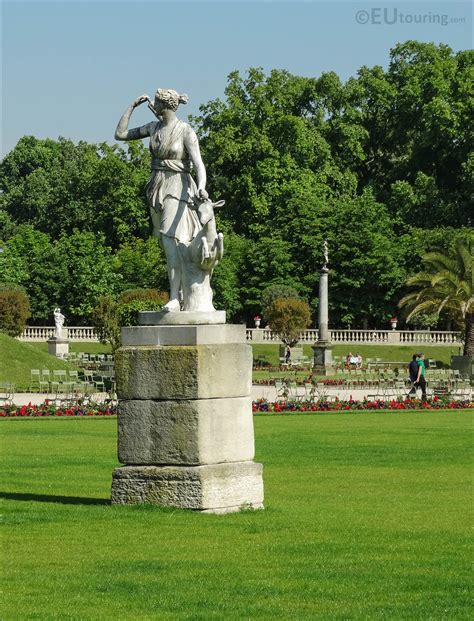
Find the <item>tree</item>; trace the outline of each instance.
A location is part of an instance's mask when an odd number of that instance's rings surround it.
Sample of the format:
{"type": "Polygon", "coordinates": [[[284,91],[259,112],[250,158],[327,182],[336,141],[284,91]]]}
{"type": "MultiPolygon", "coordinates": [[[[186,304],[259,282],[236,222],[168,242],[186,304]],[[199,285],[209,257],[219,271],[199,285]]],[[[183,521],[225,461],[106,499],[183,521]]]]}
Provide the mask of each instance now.
{"type": "Polygon", "coordinates": [[[157,288],[165,290],[168,286],[168,277],[165,256],[157,237],[151,236],[144,240],[139,238],[131,237],[117,249],[113,256],[112,262],[113,270],[120,278],[119,287],[120,292],[136,288],[147,289],[157,288]]]}
{"type": "Polygon", "coordinates": [[[111,248],[105,245],[105,239],[103,235],[90,232],[82,232],[75,229],[72,234],[62,236],[56,244],[56,259],[64,268],[67,276],[61,284],[59,301],[64,306],[64,310],[70,324],[74,321],[80,324],[89,321],[97,300],[100,296],[109,295],[114,296],[119,288],[120,282],[120,276],[113,271],[111,248]]]}
{"type": "Polygon", "coordinates": [[[474,356],[474,299],[473,276],[473,240],[469,243],[458,240],[453,248],[449,251],[434,250],[423,257],[424,270],[408,279],[405,284],[413,290],[402,298],[399,303],[400,307],[405,309],[407,316],[407,320],[422,313],[435,312],[438,316],[442,314],[452,319],[456,325],[464,330],[464,355],[474,356]]]}
{"type": "Polygon", "coordinates": [[[107,296],[100,296],[97,301],[96,305],[91,314],[91,322],[96,332],[101,343],[106,344],[110,344],[113,352],[121,346],[121,328],[118,310],[118,304],[111,295],[107,296]]]}
{"type": "Polygon", "coordinates": [[[25,328],[26,322],[30,315],[30,310],[28,298],[24,290],[20,287],[11,283],[0,283],[0,331],[5,333],[13,337],[19,336],[25,328]]]}
{"type": "Polygon", "coordinates": [[[264,309],[265,314],[269,321],[272,330],[277,333],[283,342],[291,347],[295,345],[299,339],[299,333],[310,325],[311,321],[311,314],[309,306],[304,300],[289,297],[287,298],[277,298],[272,301],[269,306],[264,309]]]}
{"type": "Polygon", "coordinates": [[[111,295],[108,295],[99,297],[91,315],[92,322],[102,343],[109,343],[114,351],[121,346],[121,326],[137,325],[138,321],[138,312],[143,311],[160,310],[164,304],[168,301],[168,294],[154,289],[134,289],[123,292],[116,301],[111,295]]]}
{"type": "Polygon", "coordinates": [[[109,245],[115,248],[131,236],[144,237],[151,231],[144,187],[149,174],[150,153],[142,143],[129,143],[126,150],[117,146],[87,144],[81,141],[77,145],[65,138],[40,140],[32,136],[24,136],[0,164],[0,184],[3,208],[16,223],[27,223],[56,239],[65,234],[72,234],[74,229],[104,234],[109,245]]]}
{"type": "Polygon", "coordinates": [[[274,301],[279,298],[290,298],[299,299],[299,295],[295,288],[292,287],[285,284],[275,284],[269,286],[265,288],[261,295],[261,304],[264,314],[265,314],[267,308],[271,306],[274,301]]]}

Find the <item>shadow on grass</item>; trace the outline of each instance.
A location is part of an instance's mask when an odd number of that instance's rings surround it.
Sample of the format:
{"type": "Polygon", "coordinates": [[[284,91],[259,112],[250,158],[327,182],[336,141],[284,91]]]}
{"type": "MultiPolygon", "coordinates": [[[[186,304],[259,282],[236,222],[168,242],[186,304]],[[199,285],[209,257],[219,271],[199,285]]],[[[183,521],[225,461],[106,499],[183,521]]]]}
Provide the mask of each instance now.
{"type": "Polygon", "coordinates": [[[64,504],[81,505],[110,505],[110,499],[91,498],[68,496],[61,496],[41,494],[18,493],[0,492],[0,498],[18,501],[27,501],[44,502],[64,504]]]}

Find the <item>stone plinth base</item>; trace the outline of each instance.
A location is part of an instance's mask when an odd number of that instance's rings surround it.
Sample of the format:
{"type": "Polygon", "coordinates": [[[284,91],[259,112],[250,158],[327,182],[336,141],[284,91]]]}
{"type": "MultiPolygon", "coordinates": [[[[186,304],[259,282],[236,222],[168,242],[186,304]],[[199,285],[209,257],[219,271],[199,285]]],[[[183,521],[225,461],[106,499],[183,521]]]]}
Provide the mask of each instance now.
{"type": "Polygon", "coordinates": [[[57,357],[62,358],[69,354],[69,339],[53,337],[47,341],[48,345],[48,353],[57,357]]]}
{"type": "Polygon", "coordinates": [[[332,354],[332,344],[327,341],[319,341],[312,347],[314,354],[314,358],[313,373],[317,375],[330,375],[334,373],[332,354]]]}
{"type": "Polygon", "coordinates": [[[139,325],[202,325],[225,324],[226,320],[226,315],[225,311],[204,312],[188,311],[183,311],[175,312],[161,310],[163,311],[143,311],[138,314],[138,321],[139,325]]]}
{"type": "Polygon", "coordinates": [[[232,463],[197,466],[127,466],[115,469],[113,475],[111,500],[113,504],[135,504],[148,503],[212,513],[236,512],[246,508],[263,509],[263,488],[262,465],[249,461],[232,463]]]}
{"type": "Polygon", "coordinates": [[[112,502],[118,504],[148,503],[216,513],[234,512],[246,507],[263,508],[263,488],[262,465],[253,463],[254,451],[253,417],[251,404],[252,352],[246,341],[246,326],[225,324],[225,313],[140,313],[141,326],[122,328],[122,346],[116,353],[115,362],[118,402],[118,458],[125,466],[113,471],[112,502]],[[170,325],[163,325],[164,318],[175,321],[170,325]]]}
{"type": "MultiPolygon", "coordinates": [[[[140,347],[122,347],[115,354],[115,370],[120,399],[180,400],[225,398],[251,395],[252,375],[252,347],[243,342],[214,345],[186,345],[174,346],[144,345],[140,347]]],[[[156,329],[156,339],[160,339],[160,329],[156,329]]]]}
{"type": "Polygon", "coordinates": [[[163,346],[174,345],[193,345],[246,343],[246,327],[242,325],[225,324],[221,325],[193,325],[187,325],[135,326],[122,328],[122,346],[127,347],[137,347],[149,345],[159,345],[163,346]]]}
{"type": "Polygon", "coordinates": [[[120,462],[129,465],[198,465],[247,461],[252,460],[254,456],[254,436],[251,397],[237,398],[156,401],[150,400],[123,400],[118,403],[118,457],[120,462]]]}

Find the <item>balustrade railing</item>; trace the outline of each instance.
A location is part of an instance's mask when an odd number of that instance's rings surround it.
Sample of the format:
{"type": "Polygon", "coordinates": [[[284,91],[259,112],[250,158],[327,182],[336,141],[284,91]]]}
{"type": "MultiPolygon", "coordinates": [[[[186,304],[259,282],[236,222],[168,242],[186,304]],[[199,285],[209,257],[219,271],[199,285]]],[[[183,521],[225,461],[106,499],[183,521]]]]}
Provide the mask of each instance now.
{"type": "MultiPolygon", "coordinates": [[[[18,339],[22,341],[46,341],[55,336],[55,328],[51,326],[27,326],[18,339]]],[[[97,342],[98,338],[93,327],[81,327],[67,326],[62,329],[67,334],[67,338],[72,341],[88,341],[97,342]]]]}
{"type": "MultiPolygon", "coordinates": [[[[393,330],[331,329],[329,334],[332,344],[346,344],[351,345],[360,344],[383,345],[414,345],[460,346],[462,344],[461,337],[461,332],[441,331],[421,331],[411,330],[401,331],[393,330]]],[[[258,343],[280,342],[278,335],[270,329],[247,329],[247,341],[258,343]]],[[[309,329],[300,332],[299,343],[315,343],[318,338],[318,329],[309,329]]]]}
{"type": "MultiPolygon", "coordinates": [[[[382,345],[386,344],[399,345],[421,345],[456,346],[462,345],[461,332],[443,331],[423,331],[411,330],[401,331],[393,330],[331,329],[330,333],[331,343],[336,344],[363,344],[382,345]]],[[[53,337],[55,333],[55,328],[51,326],[27,326],[19,339],[23,341],[45,341],[53,337]]],[[[67,332],[67,338],[72,341],[84,341],[97,342],[98,338],[94,328],[89,326],[83,327],[68,326],[63,329],[67,332]]],[[[278,335],[270,329],[246,329],[247,341],[255,343],[276,343],[280,342],[278,335]]],[[[307,329],[300,333],[299,342],[311,344],[316,342],[318,338],[318,329],[307,329]]]]}

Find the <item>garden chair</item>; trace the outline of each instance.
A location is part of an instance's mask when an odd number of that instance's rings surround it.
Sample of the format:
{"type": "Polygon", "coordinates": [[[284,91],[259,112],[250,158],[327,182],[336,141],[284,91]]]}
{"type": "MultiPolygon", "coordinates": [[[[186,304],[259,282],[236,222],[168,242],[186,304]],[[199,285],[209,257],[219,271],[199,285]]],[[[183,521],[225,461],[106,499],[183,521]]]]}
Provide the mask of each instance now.
{"type": "Polygon", "coordinates": [[[87,383],[93,384],[94,378],[94,373],[93,371],[88,369],[84,369],[83,372],[84,381],[89,382],[87,383]]]}
{"type": "Polygon", "coordinates": [[[40,392],[40,384],[41,378],[39,369],[31,369],[30,372],[30,392],[40,392]]]}
{"type": "Polygon", "coordinates": [[[286,384],[283,380],[279,379],[275,379],[274,386],[275,384],[276,394],[276,398],[277,402],[278,400],[286,398],[288,394],[288,392],[286,384]]]}
{"type": "Polygon", "coordinates": [[[42,369],[41,374],[40,388],[40,392],[45,392],[45,393],[49,392],[50,385],[51,381],[51,371],[48,369],[42,369]]]}
{"type": "Polygon", "coordinates": [[[93,381],[96,392],[102,393],[106,392],[105,382],[103,376],[96,376],[100,378],[101,379],[94,379],[93,381]]]}
{"type": "Polygon", "coordinates": [[[313,402],[315,394],[314,393],[314,387],[312,383],[305,382],[304,385],[305,392],[304,396],[304,400],[309,402],[313,402]]]}
{"type": "Polygon", "coordinates": [[[296,382],[295,381],[291,381],[289,382],[288,383],[288,398],[291,400],[296,401],[300,401],[301,399],[301,395],[299,395],[298,390],[298,386],[296,382]]]}
{"type": "Polygon", "coordinates": [[[0,382],[0,402],[5,406],[12,405],[14,396],[15,390],[14,384],[10,382],[0,382]]]}
{"type": "Polygon", "coordinates": [[[408,389],[405,382],[402,380],[396,380],[395,383],[395,393],[396,397],[404,397],[407,395],[407,391],[408,389]]]}

